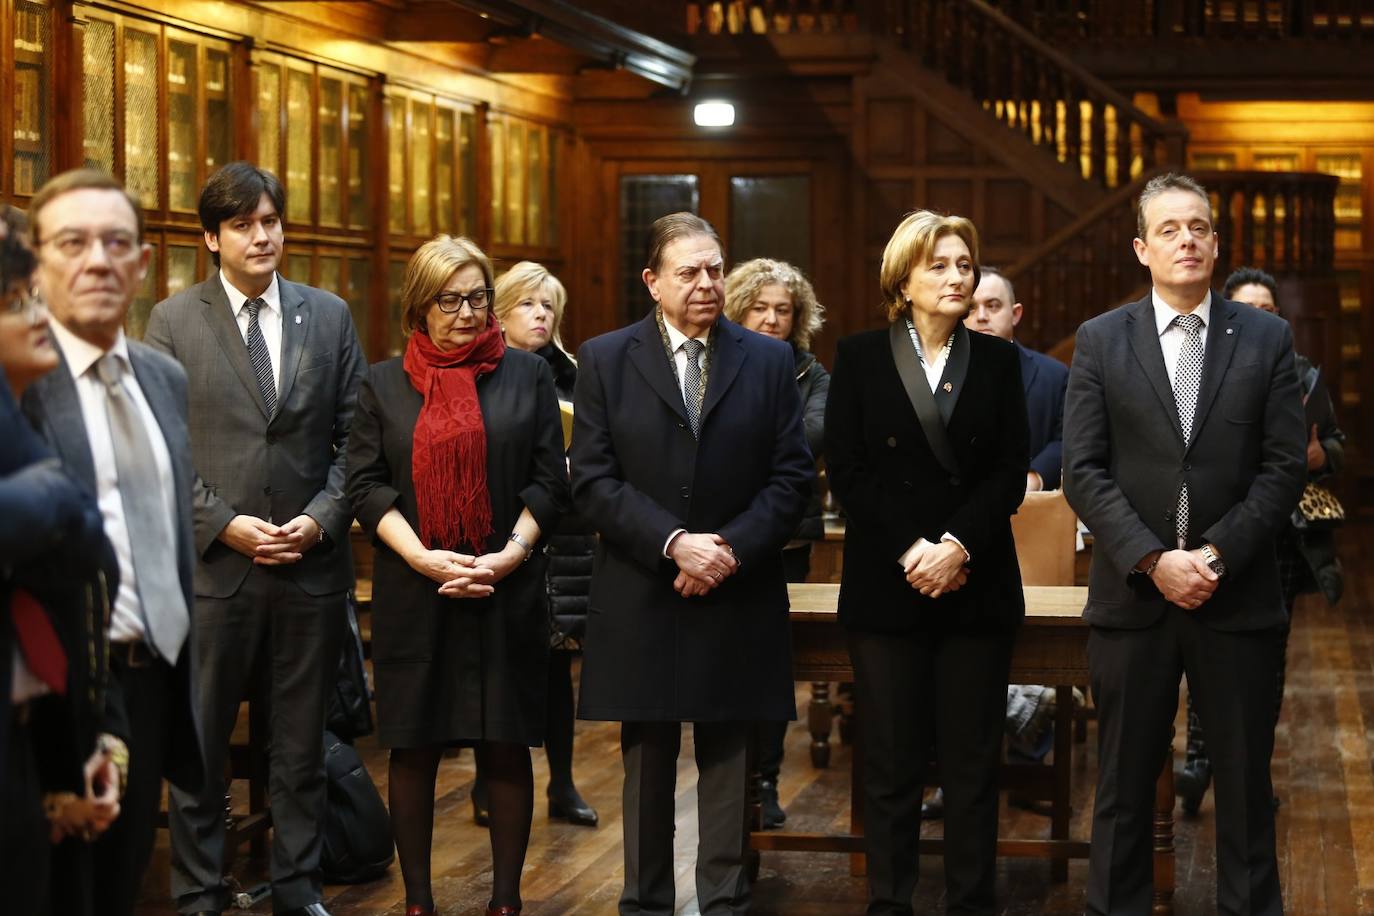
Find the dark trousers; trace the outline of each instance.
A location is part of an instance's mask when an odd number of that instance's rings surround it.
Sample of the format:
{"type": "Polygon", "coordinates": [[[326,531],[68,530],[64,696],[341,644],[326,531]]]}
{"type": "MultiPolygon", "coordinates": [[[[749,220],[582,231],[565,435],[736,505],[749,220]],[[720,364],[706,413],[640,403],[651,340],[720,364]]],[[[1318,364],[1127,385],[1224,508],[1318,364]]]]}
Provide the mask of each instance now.
{"type": "Polygon", "coordinates": [[[849,633],[849,648],[855,672],[856,708],[863,765],[865,848],[868,864],[869,914],[910,914],[917,878],[922,772],[933,743],[944,794],[946,912],[953,914],[992,914],[995,909],[995,865],[999,802],[997,776],[1000,762],[1007,686],[1014,631],[999,627],[986,633],[849,633]]]}
{"type": "Polygon", "coordinates": [[[1091,628],[1088,645],[1091,686],[1098,712],[1099,760],[1088,878],[1087,913],[1144,916],[1152,910],[1152,826],[1156,779],[1170,752],[1171,728],[1177,708],[1180,677],[1186,672],[1205,729],[1215,778],[1218,881],[1217,909],[1220,914],[1282,914],[1282,905],[1276,861],[1270,761],[1273,745],[1273,688],[1281,641],[1278,630],[1227,632],[1210,629],[1191,613],[1170,605],[1160,620],[1143,629],[1091,628]]]}
{"type": "Polygon", "coordinates": [[[26,707],[22,713],[7,708],[2,712],[10,717],[0,797],[4,801],[0,821],[0,875],[3,879],[5,912],[21,916],[36,916],[46,908],[51,851],[47,821],[42,810],[41,789],[30,727],[23,719],[32,707],[26,707]]]}
{"type": "MultiPolygon", "coordinates": [[[[675,781],[682,726],[677,722],[623,722],[621,740],[625,772],[624,799],[625,886],[618,909],[623,916],[673,916],[675,897],[673,843],[676,804],[675,781]]],[[[698,772],[698,816],[699,834],[696,871],[696,889],[701,915],[744,914],[749,907],[749,885],[745,862],[747,831],[748,724],[726,722],[694,724],[695,755],[698,772]]]]}
{"type": "Polygon", "coordinates": [[[225,599],[197,597],[195,607],[200,687],[199,703],[205,743],[205,784],[200,794],[171,790],[172,894],[181,912],[226,909],[228,899],[223,883],[225,766],[232,732],[242,699],[266,697],[270,705],[270,766],[269,791],[273,836],[270,866],[274,911],[299,908],[321,900],[320,859],[326,792],[322,739],[327,696],[336,676],[345,628],[345,594],[309,596],[281,571],[255,565],[235,596],[225,599]]]}
{"type": "Polygon", "coordinates": [[[111,644],[110,677],[118,680],[123,693],[129,722],[129,772],[119,817],[93,845],[94,892],[97,912],[121,916],[133,913],[154,843],[158,814],[161,806],[163,770],[169,755],[169,729],[178,685],[173,667],[157,658],[137,667],[128,664],[127,647],[122,655],[120,644],[111,644]]]}

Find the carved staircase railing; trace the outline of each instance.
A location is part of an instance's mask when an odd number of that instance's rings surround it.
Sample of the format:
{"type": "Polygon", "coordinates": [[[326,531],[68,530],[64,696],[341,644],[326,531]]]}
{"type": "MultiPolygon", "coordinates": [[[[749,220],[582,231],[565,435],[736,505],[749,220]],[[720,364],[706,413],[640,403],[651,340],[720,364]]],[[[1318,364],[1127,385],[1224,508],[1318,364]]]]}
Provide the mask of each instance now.
{"type": "MultiPolygon", "coordinates": [[[[1024,255],[1004,272],[1014,283],[1018,299],[1027,304],[1026,316],[1018,327],[1018,337],[1033,347],[1051,350],[1073,334],[1081,322],[1143,294],[1149,288],[1148,274],[1135,257],[1131,241],[1136,235],[1136,201],[1151,173],[1111,193],[1081,218],[1024,255]]],[[[1338,178],[1317,173],[1232,172],[1197,172],[1192,175],[1210,191],[1220,247],[1214,271],[1214,287],[1219,288],[1232,269],[1241,266],[1258,266],[1278,276],[1319,277],[1330,275],[1334,261],[1334,199],[1338,178]]]]}
{"type": "Polygon", "coordinates": [[[1133,178],[1158,166],[1183,162],[1187,133],[1180,124],[1161,122],[1134,105],[1132,101],[1009,18],[981,0],[882,0],[880,21],[873,24],[898,38],[927,67],[941,73],[950,83],[973,96],[1001,121],[1079,172],[1085,180],[1105,190],[1128,185],[1133,178]]]}
{"type": "Polygon", "coordinates": [[[990,0],[994,6],[1047,41],[1071,45],[1091,43],[1117,44],[1145,40],[1189,42],[1199,39],[1230,41],[1267,41],[1300,39],[1365,42],[1374,41],[1374,8],[1355,0],[1131,0],[990,0]]]}

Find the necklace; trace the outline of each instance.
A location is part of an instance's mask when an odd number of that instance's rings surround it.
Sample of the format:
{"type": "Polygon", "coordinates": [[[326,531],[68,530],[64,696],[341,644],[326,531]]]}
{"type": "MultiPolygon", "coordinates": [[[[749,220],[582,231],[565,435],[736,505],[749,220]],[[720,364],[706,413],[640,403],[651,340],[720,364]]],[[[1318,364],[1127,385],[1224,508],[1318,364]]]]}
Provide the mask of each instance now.
{"type": "MultiPolygon", "coordinates": [[[[923,365],[928,366],[933,364],[926,362],[921,346],[918,334],[914,326],[912,319],[908,317],[905,320],[908,331],[918,359],[923,365]]],[[[950,333],[948,339],[937,356],[936,362],[942,359],[947,359],[951,351],[957,328],[950,333]]]]}

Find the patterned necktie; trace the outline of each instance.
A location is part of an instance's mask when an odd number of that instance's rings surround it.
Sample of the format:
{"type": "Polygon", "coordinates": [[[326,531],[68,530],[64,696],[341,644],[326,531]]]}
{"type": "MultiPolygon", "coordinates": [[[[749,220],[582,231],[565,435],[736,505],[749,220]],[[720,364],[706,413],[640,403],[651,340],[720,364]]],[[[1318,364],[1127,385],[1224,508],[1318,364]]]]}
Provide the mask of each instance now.
{"type": "Polygon", "coordinates": [[[167,512],[149,434],[139,410],[122,385],[123,366],[118,356],[108,352],[97,364],[97,372],[106,389],[108,417],[122,507],[132,555],[139,606],[148,644],[170,664],[175,665],[189,629],[189,617],[176,565],[176,542],[172,520],[167,512]]]}
{"type": "Polygon", "coordinates": [[[246,302],[245,306],[249,314],[249,324],[247,336],[247,345],[250,362],[265,403],[269,417],[275,413],[277,396],[275,378],[270,354],[259,321],[259,310],[266,304],[262,298],[255,298],[246,302]]]}
{"type": "Polygon", "coordinates": [[[681,345],[687,357],[686,367],[683,378],[684,384],[684,402],[694,437],[699,438],[700,426],[700,414],[702,403],[700,356],[705,345],[697,339],[688,339],[681,345]]]}
{"type": "MultiPolygon", "coordinates": [[[[1198,315],[1179,315],[1172,322],[1185,332],[1186,337],[1179,354],[1174,377],[1174,392],[1185,444],[1190,441],[1202,374],[1204,354],[1200,333],[1204,323],[1198,315]]],[[[1186,543],[1189,519],[1189,501],[1188,488],[1185,481],[1179,492],[1176,520],[1176,533],[1180,543],[1186,543]]]]}

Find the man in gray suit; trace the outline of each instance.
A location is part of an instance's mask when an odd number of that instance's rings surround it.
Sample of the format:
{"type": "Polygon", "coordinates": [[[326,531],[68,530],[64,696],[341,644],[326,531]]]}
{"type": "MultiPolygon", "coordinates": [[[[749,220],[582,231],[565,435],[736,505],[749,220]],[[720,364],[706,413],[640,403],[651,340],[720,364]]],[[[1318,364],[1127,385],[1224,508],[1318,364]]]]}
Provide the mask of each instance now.
{"type": "Polygon", "coordinates": [[[345,447],[358,383],[367,368],[349,310],[336,295],[287,281],[276,273],[283,247],[284,190],[273,174],[237,161],[213,174],[200,195],[199,216],[218,272],[154,307],[145,340],[180,361],[190,377],[191,443],[195,462],[196,620],[204,637],[197,645],[208,773],[203,791],[172,793],[172,890],[182,913],[219,913],[228,903],[222,876],[224,765],[240,701],[246,697],[271,702],[270,800],[274,830],[271,871],[275,912],[321,916],[321,826],[325,803],[323,732],[326,698],[337,668],[345,625],[345,592],[353,583],[348,535],[353,513],[342,491],[345,447]]]}
{"type": "MultiPolygon", "coordinates": [[[[100,913],[132,914],[152,846],[164,774],[178,791],[197,792],[203,781],[202,751],[194,699],[196,683],[195,633],[191,617],[193,548],[190,495],[193,475],[187,429],[187,377],[177,362],[124,336],[122,324],[147,270],[151,247],[143,242],[142,210],[117,181],[98,171],[78,170],[57,176],[40,189],[31,202],[32,234],[38,254],[37,285],[54,318],[51,328],[63,365],[34,382],[23,395],[23,408],[75,479],[97,497],[106,535],[116,554],[120,577],[109,614],[109,682],[105,689],[122,693],[127,723],[106,722],[106,729],[129,735],[120,815],[95,845],[92,885],[100,913]]],[[[64,913],[82,908],[74,903],[56,907],[64,913]]],[[[66,875],[69,882],[83,882],[85,875],[66,875]]]]}
{"type": "Polygon", "coordinates": [[[1099,713],[1099,764],[1089,866],[1087,913],[1144,915],[1151,911],[1152,813],[1155,780],[1168,755],[1181,673],[1186,672],[1215,758],[1219,913],[1260,915],[1282,913],[1269,768],[1273,744],[1273,689],[1286,617],[1275,560],[1275,538],[1295,507],[1305,482],[1304,418],[1288,325],[1279,318],[1213,294],[1209,287],[1218,246],[1207,192],[1189,177],[1170,174],[1150,180],[1139,198],[1137,257],[1150,271],[1153,289],[1147,297],[1089,320],[1079,328],[1067,392],[1064,426],[1064,486],[1069,502],[1095,535],[1087,605],[1089,674],[1099,713]]]}

